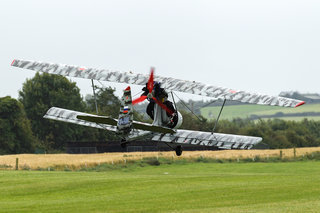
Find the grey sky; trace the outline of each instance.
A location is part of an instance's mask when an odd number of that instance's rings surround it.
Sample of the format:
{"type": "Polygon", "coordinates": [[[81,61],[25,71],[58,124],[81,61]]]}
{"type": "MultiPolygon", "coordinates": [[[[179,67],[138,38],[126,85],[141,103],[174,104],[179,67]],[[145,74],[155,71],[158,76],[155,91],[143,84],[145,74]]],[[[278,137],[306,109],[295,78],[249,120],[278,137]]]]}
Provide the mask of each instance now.
{"type": "MultiPolygon", "coordinates": [[[[320,74],[320,1],[269,0],[265,1],[250,0],[218,1],[185,1],[163,0],[159,1],[143,0],[130,1],[64,0],[47,1],[39,0],[20,1],[16,0],[1,0],[0,5],[0,86],[0,97],[10,95],[16,98],[26,78],[31,78],[36,74],[32,71],[9,67],[12,60],[16,58],[112,69],[148,73],[151,66],[156,66],[156,74],[182,79],[200,81],[208,84],[273,95],[278,95],[281,91],[296,90],[303,92],[320,92],[319,84],[320,74]]],[[[89,80],[73,79],[81,89],[82,94],[91,93],[89,80]]],[[[118,94],[126,85],[117,85],[118,94]]],[[[140,87],[135,87],[134,93],[139,92],[140,87]]],[[[104,83],[113,87],[118,84],[104,83]]]]}

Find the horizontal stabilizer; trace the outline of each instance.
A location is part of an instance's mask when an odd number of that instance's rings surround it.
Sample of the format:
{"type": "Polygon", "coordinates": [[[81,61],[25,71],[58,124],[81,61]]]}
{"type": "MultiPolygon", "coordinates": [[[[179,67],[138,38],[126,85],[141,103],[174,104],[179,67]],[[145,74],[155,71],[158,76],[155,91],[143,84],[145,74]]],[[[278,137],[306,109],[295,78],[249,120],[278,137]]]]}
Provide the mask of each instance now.
{"type": "Polygon", "coordinates": [[[101,124],[96,124],[98,123],[82,120],[77,118],[77,116],[90,116],[90,114],[85,113],[71,110],[55,107],[51,107],[44,116],[44,118],[49,119],[61,121],[90,127],[103,129],[111,131],[116,131],[116,127],[112,126],[113,125],[101,124]]]}
{"type": "Polygon", "coordinates": [[[152,124],[137,122],[134,121],[133,124],[133,128],[147,131],[162,133],[167,133],[172,134],[176,132],[175,130],[169,128],[158,126],[152,125],[152,124]]]}
{"type": "Polygon", "coordinates": [[[85,115],[87,116],[83,115],[78,115],[77,117],[78,119],[87,121],[92,122],[104,124],[106,124],[114,126],[118,125],[117,124],[117,120],[114,119],[109,117],[102,116],[98,116],[90,115],[91,116],[85,115]]]}
{"type": "MultiPolygon", "coordinates": [[[[147,131],[162,133],[167,133],[171,134],[175,133],[175,130],[168,128],[159,126],[155,126],[151,124],[134,121],[133,122],[133,128],[136,129],[147,131]]],[[[117,126],[117,123],[118,121],[119,120],[108,117],[92,115],[88,115],[82,116],[84,115],[78,115],[77,118],[81,120],[98,123],[101,124],[106,124],[110,125],[117,126]]]]}

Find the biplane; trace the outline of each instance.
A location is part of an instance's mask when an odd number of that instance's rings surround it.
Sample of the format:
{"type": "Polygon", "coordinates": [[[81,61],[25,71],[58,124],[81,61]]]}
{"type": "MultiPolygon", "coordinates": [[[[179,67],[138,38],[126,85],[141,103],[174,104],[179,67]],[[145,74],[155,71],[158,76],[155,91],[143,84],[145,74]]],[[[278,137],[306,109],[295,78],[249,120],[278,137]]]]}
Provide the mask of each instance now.
{"type": "Polygon", "coordinates": [[[15,59],[10,66],[64,76],[111,82],[144,86],[144,94],[135,100],[132,100],[130,85],[125,87],[121,100],[121,104],[118,118],[91,114],[55,107],[50,108],[44,116],[44,118],[112,131],[116,132],[121,138],[120,143],[123,148],[127,143],[138,138],[143,138],[155,142],[161,142],[165,143],[173,149],[179,157],[182,153],[182,146],[188,144],[199,146],[213,146],[218,149],[250,149],[255,145],[262,141],[261,137],[216,133],[215,128],[210,132],[205,132],[179,129],[183,121],[183,117],[174,104],[168,100],[168,92],[173,91],[192,94],[209,97],[223,101],[219,114],[216,120],[216,125],[219,120],[223,108],[227,100],[238,101],[244,103],[288,107],[298,107],[304,104],[304,101],[282,97],[264,95],[215,86],[197,82],[177,79],[169,77],[162,77],[154,74],[152,67],[150,74],[137,74],[130,72],[122,72],[104,69],[89,68],[85,67],[15,59]],[[147,108],[147,113],[153,120],[152,124],[134,121],[133,116],[133,105],[141,102],[147,99],[150,102],[147,108]]]}

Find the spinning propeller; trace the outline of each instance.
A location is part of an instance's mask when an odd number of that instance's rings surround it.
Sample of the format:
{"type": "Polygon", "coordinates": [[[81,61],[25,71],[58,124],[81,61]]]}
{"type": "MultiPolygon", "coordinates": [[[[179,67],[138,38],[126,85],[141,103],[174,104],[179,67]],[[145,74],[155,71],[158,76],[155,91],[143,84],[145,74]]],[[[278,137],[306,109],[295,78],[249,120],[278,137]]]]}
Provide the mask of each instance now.
{"type": "Polygon", "coordinates": [[[153,94],[152,94],[154,86],[154,69],[152,66],[150,73],[149,79],[147,83],[147,88],[148,92],[149,92],[147,96],[143,95],[136,99],[132,101],[132,105],[134,105],[138,103],[142,102],[149,97],[149,98],[154,100],[156,104],[157,104],[163,109],[171,116],[174,112],[170,109],[164,104],[155,97],[153,97],[153,94]]]}

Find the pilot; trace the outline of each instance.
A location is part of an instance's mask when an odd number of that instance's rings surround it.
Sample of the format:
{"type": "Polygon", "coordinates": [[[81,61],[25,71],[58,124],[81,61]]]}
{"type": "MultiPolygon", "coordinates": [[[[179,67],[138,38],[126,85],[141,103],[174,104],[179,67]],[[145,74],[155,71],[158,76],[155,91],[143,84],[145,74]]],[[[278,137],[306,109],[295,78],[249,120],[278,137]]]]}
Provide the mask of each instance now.
{"type": "MultiPolygon", "coordinates": [[[[162,103],[167,107],[173,112],[175,112],[174,106],[173,106],[172,102],[168,100],[168,95],[164,88],[161,88],[161,83],[159,82],[154,82],[154,88],[153,86],[152,96],[154,97],[162,103]]],[[[149,103],[146,110],[147,114],[149,115],[152,120],[154,120],[154,108],[155,102],[152,98],[148,97],[149,103]]],[[[149,92],[147,88],[147,84],[142,90],[144,91],[142,95],[140,96],[148,96],[149,92]]],[[[167,112],[167,115],[169,118],[173,116],[173,115],[167,112]]]]}

